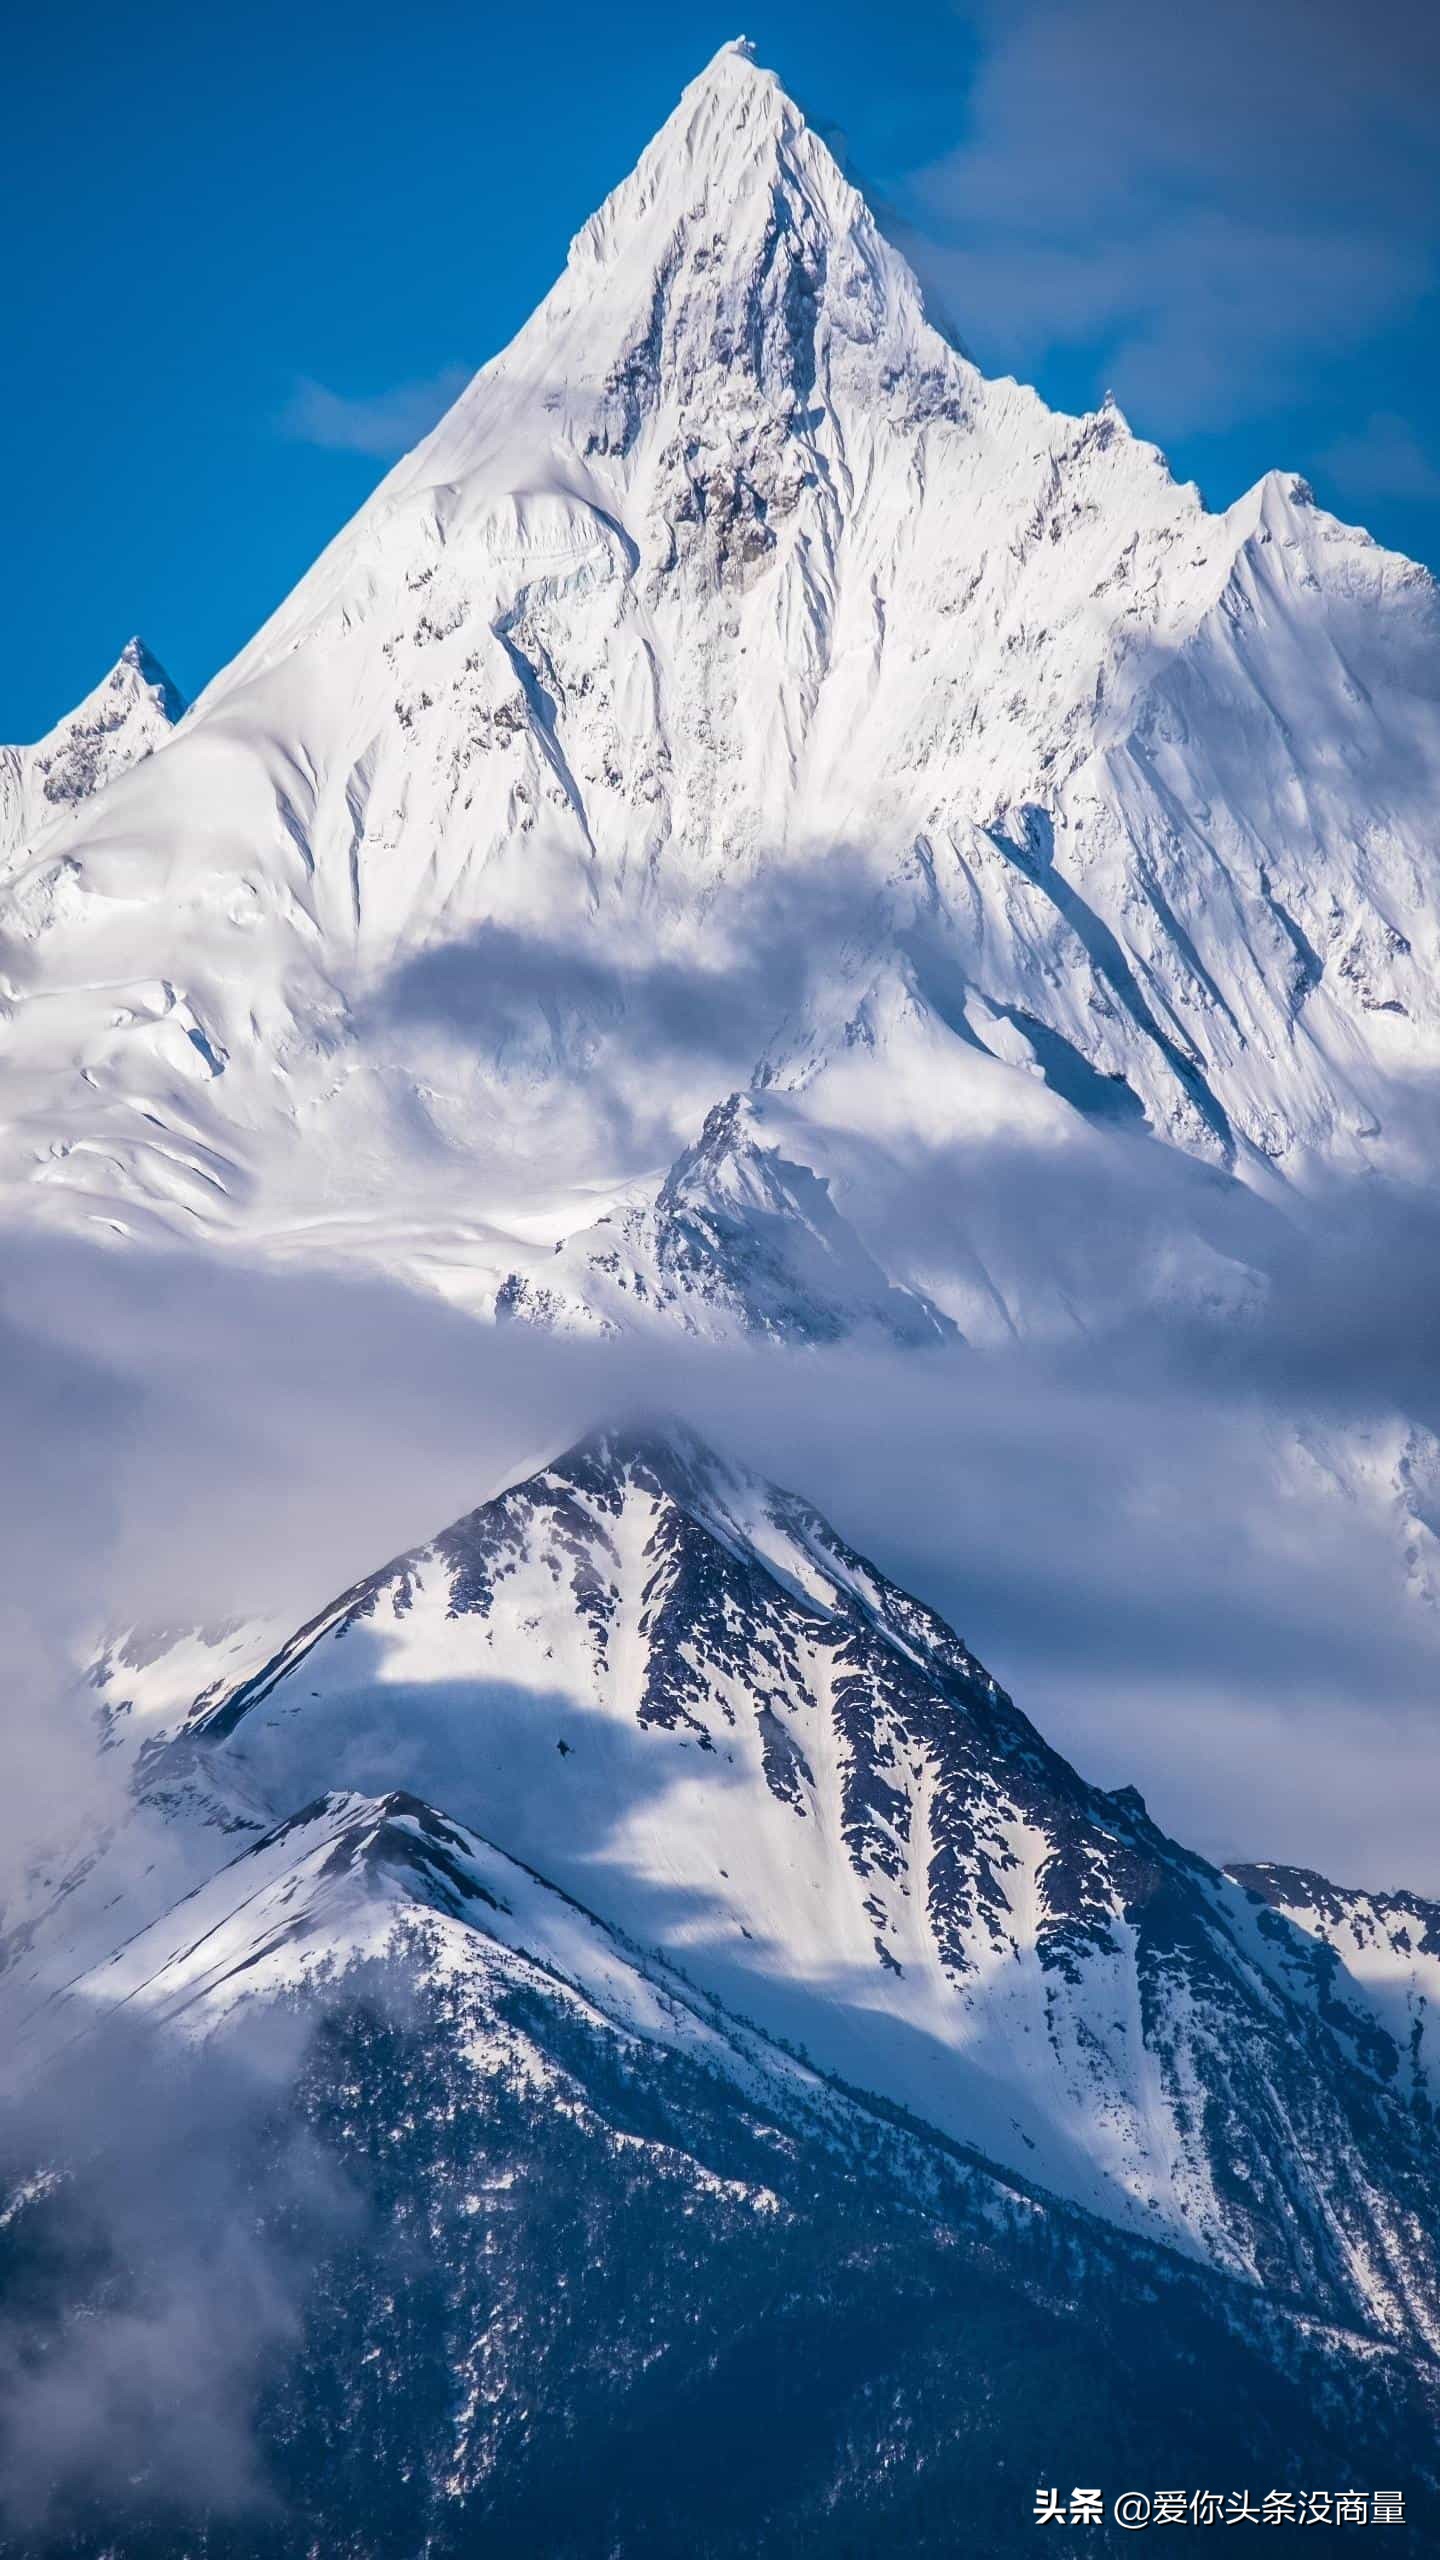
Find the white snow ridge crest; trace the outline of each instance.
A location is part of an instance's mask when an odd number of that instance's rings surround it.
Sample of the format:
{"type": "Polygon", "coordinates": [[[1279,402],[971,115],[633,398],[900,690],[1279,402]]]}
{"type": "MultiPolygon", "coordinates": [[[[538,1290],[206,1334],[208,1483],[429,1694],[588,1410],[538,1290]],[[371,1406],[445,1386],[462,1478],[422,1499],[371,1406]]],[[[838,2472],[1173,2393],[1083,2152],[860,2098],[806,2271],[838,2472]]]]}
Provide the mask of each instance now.
{"type": "MultiPolygon", "coordinates": [[[[1437,923],[1428,881],[1439,762],[1433,582],[1330,518],[1283,476],[1214,516],[1110,407],[1078,421],[979,373],[927,324],[910,271],[774,78],[731,47],[696,81],[639,165],[580,235],[555,290],[194,708],[164,755],[115,776],[53,850],[43,837],[15,880],[8,921],[16,956],[3,1059],[15,1105],[0,1176],[26,1214],[137,1237],[211,1233],[274,1251],[363,1253],[484,1311],[544,1286],[553,1249],[650,1200],[727,1093],[759,1088],[872,1256],[886,1227],[873,1151],[1001,1140],[1046,1163],[1131,1127],[1267,1193],[1321,1164],[1385,1162],[1396,1085],[1437,1061],[1437,923]]],[[[899,1241],[879,1252],[888,1284],[922,1292],[960,1331],[1035,1321],[1046,1288],[1017,1274],[973,1205],[919,1271],[899,1241]]],[[[1181,1213],[1180,1259],[1207,1287],[1215,1252],[1181,1213]]]]}
{"type": "MultiPolygon", "coordinates": [[[[1133,1792],[1092,1789],[1047,1745],[945,1624],[852,1552],[810,1506],[720,1460],[685,1432],[606,1431],[340,1597],[285,1642],[253,1638],[187,1708],[193,1638],[146,1661],[115,1652],[95,1675],[111,1738],[133,1753],[144,1822],[160,1821],[198,1886],[170,1912],[147,1913],[153,1882],[127,1888],[132,1929],[116,1933],[116,1857],[104,1853],[13,1946],[14,1983],[34,1982],[37,2052],[120,2000],[200,2023],[386,1937],[385,1908],[362,1929],[312,1902],[291,1846],[316,1806],[393,1798],[497,1847],[636,1949],[658,1948],[705,1997],[1050,2191],[1346,2324],[1435,2345],[1440,2326],[1430,2114],[1435,2059],[1413,2025],[1425,2005],[1440,1914],[1412,1901],[1405,1929],[1351,1946],[1318,1918],[1328,1886],[1297,1897],[1277,1870],[1226,1876],[1164,1836],[1133,1792]]],[[[361,1863],[382,1880],[411,1871],[386,1830],[361,1863]]],[[[317,1833],[316,1884],[336,1874],[330,1817],[317,1833]]],[[[551,1961],[552,1939],[521,1936],[530,1954],[551,1961]]]]}
{"type": "MultiPolygon", "coordinates": [[[[49,739],[0,755],[0,1205],[8,1219],[90,1239],[375,1273],[440,1296],[559,1372],[562,1334],[752,1360],[822,1381],[836,1345],[944,1388],[989,1345],[1081,1340],[1198,1309],[1242,1333],[1330,1184],[1412,1170],[1418,1108],[1440,1063],[1436,586],[1277,473],[1218,514],[1107,404],[1078,420],[979,370],[928,321],[914,276],[793,102],[742,42],[723,49],[575,243],[554,290],[190,709],[139,642],[49,739]],[[1124,1199],[1104,1253],[1068,1201],[1124,1199]]],[[[337,2434],[386,2448],[403,2391],[430,2505],[372,2525],[369,2471],[347,2550],[492,2547],[665,2555],[612,2483],[615,2377],[682,2446],[685,2356],[715,2332],[693,2392],[702,2406],[756,2356],[754,2306],[842,2305],[849,2334],[907,2332],[873,2404],[906,2409],[916,2478],[954,2478],[956,2370],[970,2374],[967,2427],[1006,2401],[1010,2320],[1083,2367],[1090,2331],[1232,2407],[1280,2390],[1267,2453],[1304,2420],[1380,2446],[1433,2446],[1440,2308],[1433,2029],[1440,1909],[1412,1894],[1354,1894],[1294,1865],[1219,1869],[1055,1752],[945,1621],[867,1562],[817,1510],[669,1423],[601,1428],[306,1618],[116,1636],[86,1668],[121,1817],[34,1863],[0,1941],[23,2081],[132,2031],[218,2054],[304,2020],[308,2104],[403,2234],[435,2240],[445,2303],[374,2258],[326,2281],[327,2348],[280,2409],[298,2509],[342,2544],[327,2471],[337,2434]],[[598,2539],[565,2541],[548,2479],[511,2509],[556,2409],[598,2539]],[[966,2303],[932,2352],[927,2310],[960,2285],[966,2303]],[[613,2259],[634,2304],[588,2290],[613,2259]]],[[[1434,1573],[1434,1439],[1410,1417],[1299,1412],[1269,1438],[1381,1525],[1419,1607],[1434,1573]]],[[[805,2514],[891,2516],[874,2547],[937,2550],[890,2508],[900,2437],[841,2393],[805,2514]]],[[[706,2550],[829,2552],[783,2505],[706,2550]]],[[[0,2214],[52,2251],[43,2178],[0,2214]]],[[[825,2365],[802,2324],[788,2369],[825,2365]]]]}

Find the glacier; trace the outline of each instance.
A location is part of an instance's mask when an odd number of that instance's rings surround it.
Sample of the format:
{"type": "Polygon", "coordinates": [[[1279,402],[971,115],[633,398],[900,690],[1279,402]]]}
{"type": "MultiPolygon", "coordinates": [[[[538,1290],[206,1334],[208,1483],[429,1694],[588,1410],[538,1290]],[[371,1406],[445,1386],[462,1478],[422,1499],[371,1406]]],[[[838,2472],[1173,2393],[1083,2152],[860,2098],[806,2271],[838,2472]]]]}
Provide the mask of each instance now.
{"type": "MultiPolygon", "coordinates": [[[[929,317],[909,266],[796,105],[741,41],[723,48],[573,246],[554,290],[191,706],[140,641],[45,740],[0,751],[0,1213],[10,1230],[154,1262],[380,1278],[510,1352],[767,1359],[835,1394],[836,1350],[903,1367],[963,1424],[965,1364],[1009,1345],[1276,1343],[1298,1258],[1436,1170],[1431,1103],[1440,1055],[1440,611],[1430,575],[1333,518],[1285,471],[1215,512],[1110,401],[1077,419],[980,370],[929,317]]],[[[668,2555],[703,2473],[716,2553],[838,2551],[847,2513],[881,2546],[942,2552],[978,2452],[1010,2496],[1025,2434],[1108,2446],[1107,2374],[1155,2463],[1244,2439],[1270,2465],[1348,2437],[1433,2488],[1440,2279],[1435,2141],[1440,1905],[1277,1860],[1222,1866],[1057,1751],[940,1614],[872,1564],[816,1506],[675,1422],[640,1417],[547,1447],[451,1525],[293,1618],[87,1630],[79,1704],[107,1786],[6,1879],[0,1981],[19,2119],[104,2052],[286,2057],[284,2109],[365,2200],[353,2243],[338,2213],[260,2424],[294,2510],[198,2524],[218,2555],[519,2548],[668,2555]],[[746,2430],[769,2391],[796,2416],[771,2469],[746,2430]],[[751,2451],[727,2484],[706,2425],[715,2404],[751,2451]],[[1189,2438],[1161,2405],[1196,2393],[1189,2438]]],[[[1254,1422],[1279,1507],[1301,1481],[1389,1544],[1398,1606],[1434,1612],[1440,1447],[1426,1413],[1309,1400],[1301,1363],[1254,1422]]],[[[76,2248],[64,2180],[8,2143],[0,2168],[0,2289],[72,2260],[85,2323],[125,2302],[125,2275],[76,2248]]],[[[235,2135],[250,2213],[292,2238],[269,2144],[298,2137],[262,2105],[235,2135]]],[[[140,2468],[135,2553],[174,2560],[194,2542],[140,2468]]],[[[114,2520],[79,2510],[71,2538],[33,2551],[98,2551],[114,2520]]],[[[1003,2500],[985,2511],[996,2555],[1030,2546],[1003,2500]]]]}
{"type": "Polygon", "coordinates": [[[887,1279],[972,1337],[1063,1321],[1096,1275],[1028,1264],[972,1191],[922,1253],[888,1266],[888,1184],[945,1152],[1004,1148],[1041,1188],[1056,1164],[1124,1161],[1153,1208],[1134,1293],[1245,1288],[1249,1231],[1234,1190],[1296,1215],[1316,1174],[1413,1165],[1437,1045],[1433,816],[1440,762],[1434,581],[1327,514],[1284,473],[1216,515],[1109,406],[1076,420],[979,371],[928,322],[911,272],[777,81],[732,46],[695,82],[638,166],[577,238],[561,281],[151,758],[109,775],[59,841],[41,831],[18,862],[5,913],[3,1198],[16,1214],[121,1238],[212,1238],[257,1254],[373,1260],[483,1313],[541,1303],[557,1248],[575,1270],[584,1323],[589,1229],[656,1205],[713,1111],[736,1091],[784,1117],[787,1159],[821,1184],[887,1279]],[[1142,1172],[1149,1156],[1183,1161],[1180,1195],[1142,1172]]]}

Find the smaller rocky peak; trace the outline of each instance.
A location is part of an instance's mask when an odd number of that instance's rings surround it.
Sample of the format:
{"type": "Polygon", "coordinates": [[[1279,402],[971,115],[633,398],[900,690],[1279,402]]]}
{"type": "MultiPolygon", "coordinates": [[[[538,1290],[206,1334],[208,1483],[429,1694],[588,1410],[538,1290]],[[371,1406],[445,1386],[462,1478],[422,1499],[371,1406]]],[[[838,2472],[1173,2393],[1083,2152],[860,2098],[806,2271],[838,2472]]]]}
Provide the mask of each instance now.
{"type": "Polygon", "coordinates": [[[138,634],[126,643],[106,683],[108,691],[140,688],[152,698],[155,707],[172,726],[179,722],[189,707],[187,700],[161,661],[138,634]]]}
{"type": "Polygon", "coordinates": [[[1148,1811],[1143,1794],[1131,1784],[1108,1791],[1108,1801],[1121,1811],[1142,1820],[1148,1821],[1148,1811]]]}
{"type": "Polygon", "coordinates": [[[187,705],[164,667],[136,636],[93,690],[34,744],[0,747],[0,877],[9,878],[29,860],[32,848],[58,828],[68,828],[94,796],[131,768],[143,762],[170,738],[187,705]]]}
{"type": "Polygon", "coordinates": [[[30,751],[40,817],[84,802],[122,771],[146,758],[166,739],[188,706],[161,663],[139,637],[132,637],[102,681],[30,751]]]}
{"type": "Polygon", "coordinates": [[[698,1137],[674,1162],[657,1198],[657,1208],[663,1213],[676,1211],[696,1185],[716,1177],[741,1153],[764,1144],[754,1107],[747,1096],[737,1090],[709,1109],[698,1137]]]}
{"type": "Polygon", "coordinates": [[[704,1503],[733,1472],[693,1427],[672,1414],[635,1411],[599,1422],[545,1471],[547,1478],[561,1478],[586,1492],[604,1492],[609,1509],[634,1488],[668,1497],[685,1510],[704,1503]]]}
{"type": "Polygon", "coordinates": [[[869,1333],[911,1348],[959,1341],[955,1325],[921,1293],[895,1284],[833,1201],[829,1178],[789,1151],[780,1129],[767,1125],[764,1099],[735,1092],[711,1110],[695,1143],[677,1159],[656,1199],[654,1224],[657,1264],[665,1286],[731,1310],[741,1329],[753,1336],[815,1345],[869,1333]]]}

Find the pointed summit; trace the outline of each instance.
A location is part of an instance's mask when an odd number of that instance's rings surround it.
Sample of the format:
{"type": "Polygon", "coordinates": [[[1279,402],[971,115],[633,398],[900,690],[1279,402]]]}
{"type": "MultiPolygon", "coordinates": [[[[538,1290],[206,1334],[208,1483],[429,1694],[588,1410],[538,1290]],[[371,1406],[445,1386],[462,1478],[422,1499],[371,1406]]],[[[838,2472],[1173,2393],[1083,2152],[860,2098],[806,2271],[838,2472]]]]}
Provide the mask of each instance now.
{"type": "Polygon", "coordinates": [[[55,806],[86,798],[118,772],[153,751],[183,715],[187,703],[160,662],[138,635],[132,636],[105,678],[32,752],[41,769],[44,798],[55,806]]]}
{"type": "Polygon", "coordinates": [[[141,636],[133,635],[124,647],[107,682],[108,689],[115,690],[127,679],[132,679],[153,697],[156,706],[173,726],[181,718],[188,707],[187,700],[166,669],[141,636]]]}
{"type": "Polygon", "coordinates": [[[870,477],[869,449],[892,421],[964,414],[979,376],[927,321],[916,277],[780,81],[740,38],[724,46],[694,79],[639,160],[573,239],[563,273],[513,341],[477,374],[429,436],[407,456],[247,651],[216,682],[204,706],[288,653],[303,630],[333,613],[350,622],[357,588],[425,574],[432,542],[451,548],[471,529],[484,560],[587,558],[596,573],[695,558],[705,582],[742,583],[780,553],[834,541],[834,485],[870,477]]]}
{"type": "MultiPolygon", "coordinates": [[[[648,420],[663,405],[666,431],[723,443],[726,419],[749,421],[758,407],[772,435],[815,432],[823,415],[843,405],[856,421],[893,406],[896,385],[939,373],[952,400],[970,371],[927,323],[915,277],[792,98],[742,39],[724,46],[690,85],[639,161],[574,238],[564,274],[511,346],[480,373],[430,439],[387,485],[392,496],[463,481],[498,449],[532,487],[538,438],[549,444],[560,420],[597,470],[630,461],[648,420]]],[[[569,456],[560,477],[574,486],[569,456]]]]}
{"type": "Polygon", "coordinates": [[[762,297],[768,284],[803,277],[803,291],[814,302],[824,294],[831,257],[839,257],[843,290],[863,305],[870,298],[877,322],[883,305],[903,306],[910,325],[922,323],[918,289],[906,264],[881,236],[870,210],[774,73],[758,64],[748,38],[726,44],[690,85],[634,169],[583,228],[571,249],[570,272],[594,284],[594,270],[622,265],[642,246],[666,296],[687,270],[738,283],[762,297]]]}
{"type": "Polygon", "coordinates": [[[619,184],[582,229],[572,248],[572,262],[606,261],[634,224],[653,211],[696,217],[726,198],[744,195],[757,176],[768,181],[778,176],[777,153],[804,140],[823,150],[809,133],[802,114],[773,73],[759,65],[746,38],[723,46],[686,89],[628,178],[619,184]]]}
{"type": "Polygon", "coordinates": [[[186,710],[186,700],[158,660],[138,635],[130,639],[107,674],[82,701],[33,746],[0,749],[0,874],[14,870],[31,843],[61,818],[71,815],[120,772],[146,758],[169,734],[186,710]]]}
{"type": "MultiPolygon", "coordinates": [[[[275,1921],[288,1928],[316,1885],[370,1901],[394,1887],[441,1910],[469,1907],[477,1883],[504,1907],[542,1876],[632,1945],[678,1956],[699,1992],[808,2051],[820,2065],[1092,2210],[1350,2324],[1440,2337],[1435,2167],[1420,2073],[1381,2006],[1299,1922],[1267,1927],[1265,1906],[1335,1904],[1322,1882],[1270,1892],[1224,1876],[1153,1826],[1134,1790],[1095,1790],[1044,1741],[942,1618],[854,1550],[806,1500],[719,1456],[685,1426],[642,1419],[601,1429],[329,1603],[280,1647],[254,1630],[245,1677],[208,1683],[174,1740],[146,1750],[142,1786],[186,1823],[202,1800],[298,1814],[254,1847],[250,1875],[275,1858],[275,1921]],[[314,1854],[302,1891],[288,1880],[314,1854]]],[[[117,1655],[96,1683],[117,1717],[135,1675],[117,1655]]],[[[1396,1993],[1415,1962],[1393,1909],[1396,1993]]]]}

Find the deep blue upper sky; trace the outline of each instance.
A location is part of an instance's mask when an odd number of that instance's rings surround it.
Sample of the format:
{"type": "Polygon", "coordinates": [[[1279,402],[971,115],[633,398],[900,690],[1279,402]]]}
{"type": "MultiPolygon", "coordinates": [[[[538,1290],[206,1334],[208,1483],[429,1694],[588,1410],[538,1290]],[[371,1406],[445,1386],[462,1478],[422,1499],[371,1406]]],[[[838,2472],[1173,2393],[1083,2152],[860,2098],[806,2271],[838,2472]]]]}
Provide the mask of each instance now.
{"type": "MultiPolygon", "coordinates": [[[[613,8],[319,0],[148,0],[141,10],[63,3],[15,16],[5,41],[0,157],[20,246],[4,285],[12,386],[0,410],[0,529],[9,606],[0,652],[0,738],[34,736],[88,689],[138,629],[191,693],[251,632],[431,413],[444,379],[500,347],[553,279],[573,231],[627,168],[708,54],[737,31],[737,0],[613,8]]],[[[819,124],[841,128],[859,180],[922,229],[951,314],[987,370],[1022,372],[1061,406],[1087,407],[1112,383],[1134,423],[1223,504],[1272,462],[1304,471],[1328,503],[1401,548],[1440,561],[1438,11],[1403,0],[1210,0],[1203,17],[1128,0],[748,0],[742,27],[819,124]]]]}

